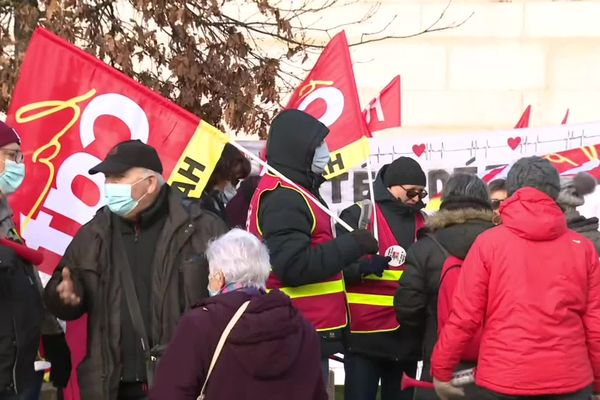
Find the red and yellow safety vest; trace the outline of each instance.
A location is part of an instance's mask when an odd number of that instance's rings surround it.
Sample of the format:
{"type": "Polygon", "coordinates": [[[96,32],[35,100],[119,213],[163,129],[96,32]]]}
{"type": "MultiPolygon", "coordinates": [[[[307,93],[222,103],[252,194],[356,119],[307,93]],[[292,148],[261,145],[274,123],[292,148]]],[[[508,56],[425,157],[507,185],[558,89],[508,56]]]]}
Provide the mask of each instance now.
{"type": "MultiPolygon", "coordinates": [[[[403,274],[406,251],[398,243],[379,206],[376,204],[379,240],[379,254],[392,257],[389,267],[381,277],[374,275],[365,276],[360,283],[349,285],[346,289],[350,315],[350,328],[352,333],[368,333],[394,331],[400,327],[393,306],[394,296],[399,287],[399,280],[403,274]]],[[[416,234],[424,225],[424,217],[419,211],[416,215],[415,228],[415,241],[416,234]]],[[[373,224],[373,217],[371,217],[370,228],[373,224]]]]}
{"type": "MultiPolygon", "coordinates": [[[[285,293],[291,298],[294,305],[313,326],[318,331],[324,331],[337,329],[345,327],[348,323],[343,276],[341,272],[326,280],[296,287],[287,287],[271,272],[267,282],[267,289],[278,289],[285,293]]],[[[313,200],[309,198],[304,190],[300,190],[277,177],[267,174],[260,181],[251,201],[247,225],[247,230],[263,240],[262,233],[258,219],[261,196],[266,192],[276,190],[280,187],[294,190],[300,194],[305,201],[312,216],[313,223],[311,231],[311,246],[317,246],[333,240],[332,226],[330,217],[314,204],[313,200]]]]}

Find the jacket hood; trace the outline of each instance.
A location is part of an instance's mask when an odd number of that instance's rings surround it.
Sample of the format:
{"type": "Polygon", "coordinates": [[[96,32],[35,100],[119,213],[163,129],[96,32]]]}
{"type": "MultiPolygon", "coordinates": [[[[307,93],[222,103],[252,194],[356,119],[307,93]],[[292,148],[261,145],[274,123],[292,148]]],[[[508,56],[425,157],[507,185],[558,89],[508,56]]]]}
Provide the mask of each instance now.
{"type": "Polygon", "coordinates": [[[461,259],[464,259],[477,237],[486,230],[493,227],[494,213],[490,210],[484,210],[478,209],[466,208],[455,210],[442,210],[429,217],[426,222],[426,227],[428,232],[434,235],[437,240],[444,246],[449,253],[461,259]]]}
{"type": "MultiPolygon", "coordinates": [[[[299,313],[292,305],[289,297],[278,291],[273,291],[265,295],[253,296],[249,306],[228,338],[228,345],[233,352],[239,363],[249,374],[259,379],[271,379],[286,375],[291,369],[296,367],[295,363],[308,340],[307,334],[306,323],[299,313]]],[[[231,293],[213,298],[232,302],[232,308],[236,308],[243,303],[239,299],[238,293],[231,293]]]]}
{"type": "Polygon", "coordinates": [[[409,214],[407,213],[416,212],[424,208],[424,204],[422,201],[413,206],[409,206],[397,200],[389,191],[384,182],[384,177],[389,164],[382,167],[379,171],[373,183],[375,202],[384,204],[389,207],[392,207],[396,212],[409,214]]]}
{"type": "Polygon", "coordinates": [[[547,241],[555,239],[564,234],[567,230],[566,218],[557,203],[545,193],[531,187],[526,187],[517,191],[501,205],[500,210],[503,225],[518,236],[528,240],[539,241],[547,241]]]}
{"type": "Polygon", "coordinates": [[[296,183],[309,188],[314,188],[320,185],[322,178],[311,171],[312,162],[316,148],[321,144],[329,133],[329,129],[319,121],[307,113],[297,110],[290,109],[282,112],[272,122],[267,143],[267,160],[269,164],[296,183]]]}

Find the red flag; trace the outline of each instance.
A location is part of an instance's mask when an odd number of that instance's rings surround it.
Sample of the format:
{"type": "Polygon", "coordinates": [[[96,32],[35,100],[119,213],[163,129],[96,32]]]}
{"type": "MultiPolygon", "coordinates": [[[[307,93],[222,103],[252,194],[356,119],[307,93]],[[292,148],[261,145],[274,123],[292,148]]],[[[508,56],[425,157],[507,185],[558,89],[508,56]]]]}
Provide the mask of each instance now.
{"type": "Polygon", "coordinates": [[[528,128],[531,111],[531,105],[528,105],[514,129],[527,128],[528,128]]]}
{"type": "Polygon", "coordinates": [[[561,123],[561,125],[566,125],[568,120],[570,109],[568,109],[567,108],[566,113],[561,123]]]}
{"type": "MultiPolygon", "coordinates": [[[[543,156],[554,166],[561,176],[568,176],[575,175],[580,172],[586,172],[598,179],[600,178],[600,144],[574,148],[559,152],[547,154],[543,156]]],[[[487,183],[495,179],[505,179],[513,164],[508,164],[486,172],[482,177],[482,180],[487,183]]]]}
{"type": "Polygon", "coordinates": [[[305,80],[292,95],[287,107],[302,110],[317,118],[331,130],[326,141],[332,157],[326,172],[326,178],[332,178],[365,161],[369,154],[367,137],[369,133],[361,112],[355,80],[346,35],[343,31],[334,37],[323,51],[314,67],[305,80]]]}
{"type": "Polygon", "coordinates": [[[380,93],[380,94],[369,102],[367,108],[362,112],[370,133],[387,129],[401,126],[401,89],[400,76],[396,76],[380,93]]]}
{"type": "MultiPolygon", "coordinates": [[[[116,143],[129,139],[139,139],[159,149],[165,175],[175,188],[191,191],[211,166],[192,154],[182,161],[182,155],[191,154],[187,144],[197,143],[208,129],[211,147],[215,141],[214,129],[195,116],[144,87],[95,58],[43,29],[37,29],[33,35],[21,69],[6,122],[20,133],[26,165],[26,177],[21,189],[9,198],[23,237],[30,248],[41,251],[45,257],[39,269],[42,273],[51,274],[72,238],[83,224],[90,220],[103,202],[104,178],[101,174],[90,176],[87,171],[102,160],[116,143]],[[191,181],[181,180],[176,175],[181,170],[191,177],[191,181]]],[[[67,336],[71,349],[73,372],[66,394],[66,399],[79,399],[76,368],[85,355],[86,337],[86,317],[68,324],[67,336]]],[[[220,156],[217,144],[216,159],[220,156]]]]}

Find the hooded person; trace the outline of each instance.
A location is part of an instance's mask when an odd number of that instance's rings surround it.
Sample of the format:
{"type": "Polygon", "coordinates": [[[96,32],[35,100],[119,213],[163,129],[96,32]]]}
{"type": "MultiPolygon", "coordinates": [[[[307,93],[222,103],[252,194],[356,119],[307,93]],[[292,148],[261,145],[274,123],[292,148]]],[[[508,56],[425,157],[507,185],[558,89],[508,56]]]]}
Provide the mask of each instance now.
{"type": "MultiPolygon", "coordinates": [[[[426,232],[408,251],[405,270],[395,297],[394,302],[397,317],[403,326],[419,329],[424,329],[422,337],[423,361],[421,380],[431,381],[430,370],[431,364],[430,360],[433,349],[438,337],[438,294],[443,266],[450,255],[463,261],[477,237],[482,233],[494,226],[493,222],[494,216],[486,184],[473,174],[457,173],[449,178],[443,189],[440,211],[429,217],[426,223],[426,232]]],[[[415,400],[433,400],[438,398],[432,390],[416,389],[415,400]]],[[[469,392],[470,398],[476,399],[478,394],[469,392]]],[[[461,365],[460,369],[473,367],[475,365],[461,365]]]]}
{"type": "MultiPolygon", "coordinates": [[[[393,297],[398,287],[398,281],[402,275],[407,251],[416,240],[418,231],[424,226],[424,214],[420,211],[424,206],[422,199],[427,196],[425,173],[416,161],[407,157],[401,157],[380,168],[374,183],[375,212],[371,216],[369,228],[372,229],[376,214],[379,237],[379,255],[366,257],[345,268],[344,272],[350,315],[350,328],[346,338],[345,369],[345,399],[375,400],[380,380],[382,399],[412,399],[412,390],[401,391],[400,383],[403,372],[414,377],[420,355],[420,331],[397,322],[393,306],[393,297]],[[376,262],[379,267],[378,271],[368,267],[376,262]]],[[[363,204],[359,202],[342,211],[340,217],[352,227],[358,226],[363,204]]],[[[338,236],[347,231],[337,224],[338,236]]]]}
{"type": "Polygon", "coordinates": [[[600,252],[600,242],[599,221],[597,217],[587,218],[583,216],[577,211],[577,207],[582,206],[585,202],[584,196],[594,192],[597,184],[596,179],[591,175],[583,172],[571,177],[567,177],[561,178],[561,190],[558,197],[557,202],[564,211],[568,228],[583,235],[592,241],[596,247],[596,250],[600,252]]]}
{"type": "Polygon", "coordinates": [[[499,207],[502,224],[484,232],[476,239],[463,263],[452,302],[452,310],[439,337],[431,359],[431,370],[437,394],[443,400],[465,393],[450,383],[467,345],[477,332],[481,332],[475,383],[485,392],[485,399],[513,399],[578,400],[590,399],[592,392],[600,394],[600,263],[593,243],[581,235],[568,229],[564,215],[556,202],[560,189],[559,174],[548,160],[538,157],[527,157],[516,162],[508,173],[506,185],[510,197],[499,207]]]}
{"type": "Polygon", "coordinates": [[[377,242],[369,231],[359,230],[334,238],[331,218],[316,203],[327,206],[319,193],[319,188],[324,179],[322,175],[329,161],[329,153],[325,140],[329,132],[328,128],[312,116],[299,110],[285,110],[273,120],[267,144],[267,162],[294,183],[294,186],[271,174],[264,174],[251,201],[248,222],[248,230],[262,239],[270,250],[272,271],[267,282],[267,289],[279,289],[291,297],[293,303],[320,334],[322,345],[322,365],[324,376],[328,376],[328,356],[342,351],[342,331],[348,323],[342,269],[367,254],[376,253],[378,249],[377,242]]]}

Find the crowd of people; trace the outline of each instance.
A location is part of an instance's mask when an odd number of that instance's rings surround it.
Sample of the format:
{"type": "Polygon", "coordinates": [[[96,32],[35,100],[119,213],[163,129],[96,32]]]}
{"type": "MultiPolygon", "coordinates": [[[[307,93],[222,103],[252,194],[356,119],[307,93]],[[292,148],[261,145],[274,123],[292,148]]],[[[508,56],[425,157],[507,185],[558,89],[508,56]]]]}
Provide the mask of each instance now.
{"type": "Polygon", "coordinates": [[[74,237],[44,289],[32,256],[17,231],[7,198],[20,187],[26,173],[20,138],[14,129],[0,122],[0,400],[38,400],[47,360],[51,365],[50,381],[58,388],[64,388],[74,368],[82,400],[328,399],[329,359],[343,355],[345,372],[344,399],[353,400],[380,400],[427,399],[600,399],[600,280],[598,219],[581,216],[576,209],[597,184],[587,173],[562,178],[548,161],[539,157],[522,158],[512,166],[506,178],[486,184],[474,174],[455,173],[444,183],[440,210],[429,216],[424,211],[428,178],[417,161],[403,156],[380,168],[373,184],[374,204],[359,202],[342,211],[337,224],[325,210],[327,206],[319,192],[330,154],[325,140],[330,130],[313,117],[299,110],[285,110],[272,121],[266,148],[266,161],[288,179],[273,174],[251,175],[251,163],[233,146],[227,145],[200,199],[187,199],[165,182],[158,150],[137,140],[118,143],[89,174],[104,174],[106,204],[74,237]],[[69,351],[59,320],[70,321],[87,317],[86,355],[81,365],[71,365],[69,351]],[[432,388],[402,388],[402,375],[432,383],[432,388]],[[467,382],[455,379],[456,373],[473,367],[475,372],[467,382]]]}

